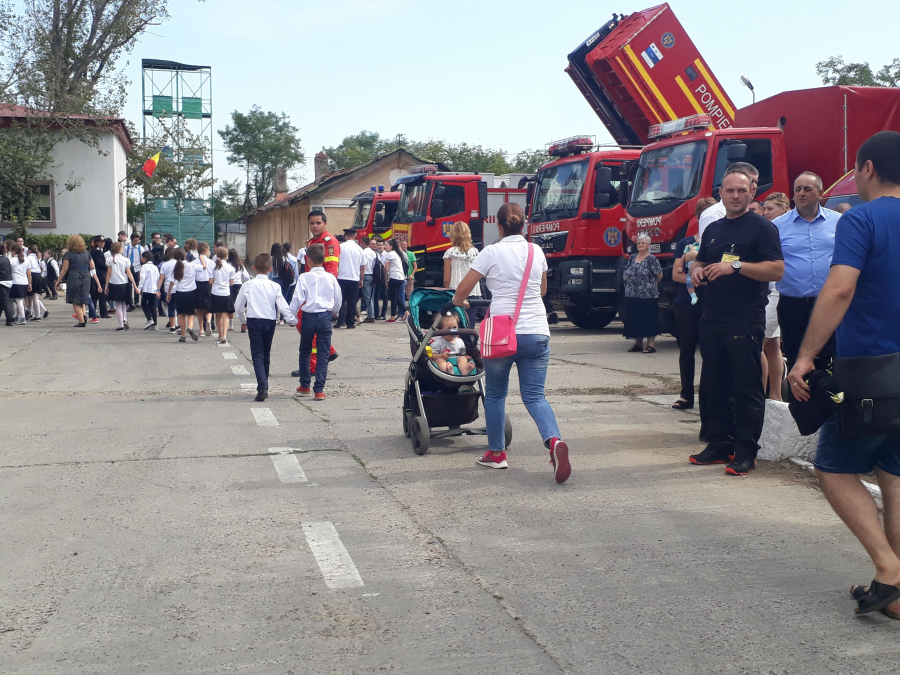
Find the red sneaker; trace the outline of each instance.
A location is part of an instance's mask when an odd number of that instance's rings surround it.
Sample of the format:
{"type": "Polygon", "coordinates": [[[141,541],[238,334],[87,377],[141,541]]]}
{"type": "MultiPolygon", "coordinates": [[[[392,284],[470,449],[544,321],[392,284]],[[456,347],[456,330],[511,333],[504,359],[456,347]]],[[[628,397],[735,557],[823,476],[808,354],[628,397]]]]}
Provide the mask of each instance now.
{"type": "Polygon", "coordinates": [[[296,390],[298,394],[299,393],[302,394],[307,395],[311,392],[311,388],[309,387],[298,386],[296,390]]]}
{"type": "Polygon", "coordinates": [[[567,444],[563,441],[557,438],[553,438],[550,442],[550,460],[555,472],[555,479],[557,483],[563,483],[571,476],[571,466],[569,462],[569,450],[567,444]]]}
{"type": "Polygon", "coordinates": [[[101,323],[100,322],[98,318],[93,318],[88,321],[88,323],[93,324],[101,323]]]}
{"type": "Polygon", "coordinates": [[[326,396],[324,392],[315,393],[314,398],[317,401],[326,399],[326,396]]]}
{"type": "Polygon", "coordinates": [[[393,318],[386,319],[385,322],[388,323],[394,323],[397,321],[396,317],[391,317],[393,318]]]}
{"type": "Polygon", "coordinates": [[[508,465],[505,450],[504,452],[496,453],[488,451],[476,462],[481,465],[496,469],[503,469],[508,468],[508,465]]]}

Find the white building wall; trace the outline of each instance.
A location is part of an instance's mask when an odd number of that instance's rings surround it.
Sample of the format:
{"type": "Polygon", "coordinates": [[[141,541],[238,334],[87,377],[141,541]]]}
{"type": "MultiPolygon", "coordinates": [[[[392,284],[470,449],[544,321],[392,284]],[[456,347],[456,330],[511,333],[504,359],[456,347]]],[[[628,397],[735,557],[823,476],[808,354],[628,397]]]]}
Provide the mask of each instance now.
{"type": "MultiPolygon", "coordinates": [[[[49,227],[34,222],[29,229],[33,234],[101,234],[114,240],[118,231],[125,229],[125,194],[120,195],[118,184],[126,175],[126,153],[121,143],[113,132],[105,132],[101,136],[98,148],[93,148],[77,140],[71,140],[57,145],[54,149],[54,166],[48,172],[53,180],[53,199],[56,227],[49,227]],[[81,186],[71,192],[65,189],[66,182],[81,178],[81,186]]],[[[0,228],[0,233],[9,233],[9,227],[0,228]]]]}

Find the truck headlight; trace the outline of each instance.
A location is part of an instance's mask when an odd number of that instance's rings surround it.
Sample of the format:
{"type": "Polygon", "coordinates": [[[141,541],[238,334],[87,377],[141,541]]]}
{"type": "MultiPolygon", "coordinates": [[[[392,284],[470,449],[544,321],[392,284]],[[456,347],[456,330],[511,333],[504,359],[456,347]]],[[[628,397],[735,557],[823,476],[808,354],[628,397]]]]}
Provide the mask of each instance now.
{"type": "Polygon", "coordinates": [[[584,274],[584,268],[582,267],[574,267],[570,268],[570,274],[574,275],[579,276],[584,274]]]}

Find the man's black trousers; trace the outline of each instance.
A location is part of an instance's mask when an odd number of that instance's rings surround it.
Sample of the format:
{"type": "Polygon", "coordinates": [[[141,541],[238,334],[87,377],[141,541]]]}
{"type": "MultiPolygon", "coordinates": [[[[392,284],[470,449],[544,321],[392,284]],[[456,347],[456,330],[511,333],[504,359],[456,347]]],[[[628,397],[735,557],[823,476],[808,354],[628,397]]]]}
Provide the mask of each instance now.
{"type": "MultiPolygon", "coordinates": [[[[108,313],[106,295],[98,290],[96,284],[92,278],[90,295],[101,318],[108,318],[108,313]]],[[[104,280],[100,283],[105,283],[105,272],[104,275],[104,280]]]]}
{"type": "Polygon", "coordinates": [[[755,458],[759,449],[758,442],[762,431],[765,411],[765,394],[761,377],[761,349],[765,329],[763,324],[700,320],[700,344],[703,361],[700,389],[706,404],[705,431],[710,445],[734,453],[736,461],[755,458]]]}
{"type": "MultiPolygon", "coordinates": [[[[795,363],[816,302],[816,298],[800,298],[781,295],[777,309],[778,319],[781,330],[782,347],[787,360],[788,372],[792,369],[795,363]]],[[[833,335],[816,358],[816,366],[820,368],[827,366],[830,362],[835,352],[833,335]]]]}
{"type": "Polygon", "coordinates": [[[338,279],[343,298],[343,302],[339,312],[338,320],[338,324],[342,324],[346,323],[347,328],[355,328],[355,321],[357,302],[360,288],[358,280],[352,280],[338,279]]]}

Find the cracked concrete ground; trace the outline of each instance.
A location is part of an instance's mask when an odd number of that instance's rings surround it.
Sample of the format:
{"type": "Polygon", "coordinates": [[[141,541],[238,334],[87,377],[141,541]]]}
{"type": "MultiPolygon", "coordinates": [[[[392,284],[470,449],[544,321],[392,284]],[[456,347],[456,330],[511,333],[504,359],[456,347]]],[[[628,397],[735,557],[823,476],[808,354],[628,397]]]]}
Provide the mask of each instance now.
{"type": "Polygon", "coordinates": [[[564,325],[554,329],[548,395],[573,451],[573,479],[555,486],[534,426],[515,394],[507,407],[515,428],[508,471],[490,471],[474,465],[485,443],[481,436],[432,441],[428,455],[417,457],[400,431],[402,385],[409,351],[404,327],[380,324],[334,333],[340,357],[332,366],[325,402],[297,398],[288,372],[296,367],[297,331],[286,327],[276,331],[270,400],[256,405],[231,365],[250,367],[246,335],[235,334],[226,349],[206,340],[181,345],[166,333],[114,332],[110,321],[76,332],[57,302],[49,321],[0,331],[0,542],[0,673],[69,673],[622,673],[895,673],[900,625],[880,616],[853,617],[847,588],[873,574],[863,553],[800,469],[766,464],[746,479],[727,478],[718,467],[694,467],[685,458],[697,449],[697,418],[639,400],[642,395],[677,394],[677,352],[672,339],[660,338],[656,355],[630,354],[615,327],[590,333],[564,325]],[[301,525],[331,522],[364,585],[337,589],[328,586],[318,559],[301,525]],[[303,481],[282,482],[271,451],[302,468],[303,481]],[[250,408],[267,407],[278,425],[258,426],[250,408]]]}

